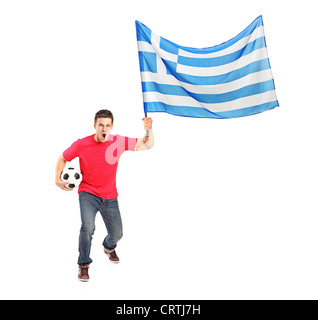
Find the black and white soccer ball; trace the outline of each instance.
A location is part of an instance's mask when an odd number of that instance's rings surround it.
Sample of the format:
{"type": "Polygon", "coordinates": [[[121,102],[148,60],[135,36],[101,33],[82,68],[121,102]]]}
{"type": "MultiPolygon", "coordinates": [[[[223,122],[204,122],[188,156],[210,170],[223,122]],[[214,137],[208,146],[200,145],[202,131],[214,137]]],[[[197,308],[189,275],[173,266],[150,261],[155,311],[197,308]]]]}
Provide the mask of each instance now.
{"type": "Polygon", "coordinates": [[[71,182],[67,185],[64,186],[67,188],[72,189],[77,188],[80,184],[82,180],[82,176],[81,172],[77,169],[72,167],[68,167],[64,169],[61,175],[61,181],[67,181],[71,182]]]}

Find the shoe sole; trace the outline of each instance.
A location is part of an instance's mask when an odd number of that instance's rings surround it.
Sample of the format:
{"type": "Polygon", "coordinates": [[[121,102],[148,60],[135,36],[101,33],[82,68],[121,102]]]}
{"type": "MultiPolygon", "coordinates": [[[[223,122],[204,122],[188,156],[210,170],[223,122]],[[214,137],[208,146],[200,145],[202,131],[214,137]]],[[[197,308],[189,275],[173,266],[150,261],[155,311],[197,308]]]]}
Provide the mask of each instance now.
{"type": "Polygon", "coordinates": [[[88,282],[90,280],[88,279],[82,279],[78,278],[79,281],[84,282],[88,282]]]}

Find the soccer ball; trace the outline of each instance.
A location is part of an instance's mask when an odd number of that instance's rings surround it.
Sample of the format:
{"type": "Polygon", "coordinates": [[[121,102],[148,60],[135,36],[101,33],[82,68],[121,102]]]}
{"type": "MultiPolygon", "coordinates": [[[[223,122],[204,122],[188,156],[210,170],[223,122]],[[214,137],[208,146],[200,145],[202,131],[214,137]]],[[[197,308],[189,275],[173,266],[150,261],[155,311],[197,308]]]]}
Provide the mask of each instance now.
{"type": "Polygon", "coordinates": [[[61,181],[67,181],[71,182],[67,185],[65,185],[66,188],[73,189],[79,186],[82,180],[82,175],[80,171],[79,170],[72,167],[69,167],[64,169],[61,175],[61,181]]]}

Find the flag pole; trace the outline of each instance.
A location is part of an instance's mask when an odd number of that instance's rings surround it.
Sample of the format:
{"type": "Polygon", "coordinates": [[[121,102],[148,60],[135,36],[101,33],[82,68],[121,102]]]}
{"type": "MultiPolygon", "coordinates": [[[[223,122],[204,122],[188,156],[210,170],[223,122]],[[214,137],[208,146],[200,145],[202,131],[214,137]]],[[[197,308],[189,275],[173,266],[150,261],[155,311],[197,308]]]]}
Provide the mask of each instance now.
{"type": "MultiPolygon", "coordinates": [[[[147,128],[146,133],[146,137],[149,137],[149,130],[147,128]]],[[[145,119],[147,116],[147,112],[145,112],[145,119]]]]}

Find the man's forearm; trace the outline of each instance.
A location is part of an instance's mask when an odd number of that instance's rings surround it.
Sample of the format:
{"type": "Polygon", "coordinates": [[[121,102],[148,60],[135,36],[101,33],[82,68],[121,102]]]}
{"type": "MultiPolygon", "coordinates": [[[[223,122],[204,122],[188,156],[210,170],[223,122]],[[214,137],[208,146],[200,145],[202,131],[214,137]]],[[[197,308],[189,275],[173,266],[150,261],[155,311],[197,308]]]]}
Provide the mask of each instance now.
{"type": "Polygon", "coordinates": [[[154,137],[152,129],[148,129],[148,136],[146,136],[142,139],[138,139],[137,142],[136,148],[135,149],[136,151],[140,151],[147,150],[153,147],[154,143],[154,137]]]}
{"type": "Polygon", "coordinates": [[[60,156],[58,159],[56,166],[55,173],[55,182],[60,181],[60,178],[61,174],[63,171],[66,165],[66,160],[62,157],[64,156],[60,156]]]}

